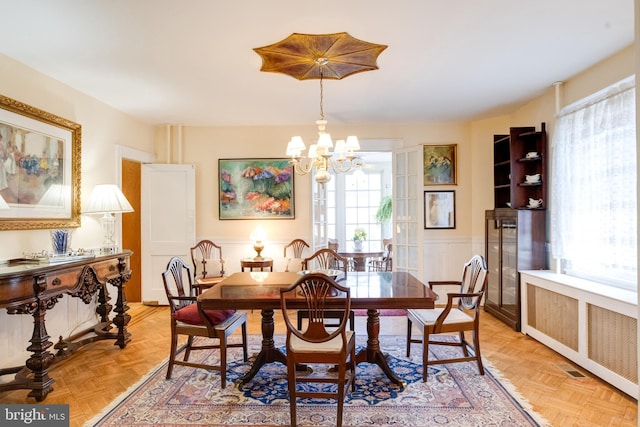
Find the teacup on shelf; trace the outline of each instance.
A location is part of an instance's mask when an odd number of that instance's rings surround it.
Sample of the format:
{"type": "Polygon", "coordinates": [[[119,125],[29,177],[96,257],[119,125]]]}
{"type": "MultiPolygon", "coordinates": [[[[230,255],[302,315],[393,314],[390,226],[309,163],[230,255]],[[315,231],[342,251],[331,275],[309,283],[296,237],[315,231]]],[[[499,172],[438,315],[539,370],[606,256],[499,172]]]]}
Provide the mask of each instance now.
{"type": "Polygon", "coordinates": [[[533,159],[538,157],[538,153],[534,151],[526,153],[525,157],[528,159],[533,159]]]}
{"type": "Polygon", "coordinates": [[[529,202],[528,207],[531,208],[538,208],[542,206],[543,200],[541,199],[537,199],[529,198],[529,202]]]}

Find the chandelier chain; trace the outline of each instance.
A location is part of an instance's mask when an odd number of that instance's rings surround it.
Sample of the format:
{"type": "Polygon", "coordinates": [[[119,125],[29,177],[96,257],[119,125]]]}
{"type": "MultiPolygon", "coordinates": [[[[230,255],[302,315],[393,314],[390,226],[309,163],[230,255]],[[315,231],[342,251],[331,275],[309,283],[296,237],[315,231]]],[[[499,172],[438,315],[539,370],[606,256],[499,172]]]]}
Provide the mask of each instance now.
{"type": "Polygon", "coordinates": [[[324,121],[323,101],[323,69],[324,68],[320,67],[320,119],[324,121]]]}

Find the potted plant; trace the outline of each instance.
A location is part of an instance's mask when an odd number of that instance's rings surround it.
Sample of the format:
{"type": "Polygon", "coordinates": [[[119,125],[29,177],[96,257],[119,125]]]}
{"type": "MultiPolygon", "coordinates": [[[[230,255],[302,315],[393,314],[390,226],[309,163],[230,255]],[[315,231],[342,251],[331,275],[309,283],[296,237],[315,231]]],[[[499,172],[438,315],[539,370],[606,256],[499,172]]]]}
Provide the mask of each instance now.
{"type": "Polygon", "coordinates": [[[383,197],[381,201],[377,211],[375,215],[376,222],[380,224],[384,224],[388,222],[391,218],[392,214],[392,197],[389,195],[383,197]]]}
{"type": "Polygon", "coordinates": [[[367,234],[364,228],[359,227],[355,229],[353,239],[355,249],[359,251],[362,250],[362,242],[366,240],[367,234]]]}

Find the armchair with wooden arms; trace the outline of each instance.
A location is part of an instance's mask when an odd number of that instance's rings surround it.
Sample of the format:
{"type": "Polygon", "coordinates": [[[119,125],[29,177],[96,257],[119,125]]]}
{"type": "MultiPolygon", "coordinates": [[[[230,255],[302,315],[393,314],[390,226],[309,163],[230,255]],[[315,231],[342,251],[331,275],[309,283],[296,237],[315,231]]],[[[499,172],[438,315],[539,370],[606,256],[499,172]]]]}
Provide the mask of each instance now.
{"type": "Polygon", "coordinates": [[[234,309],[222,310],[204,310],[197,301],[191,275],[190,268],[178,257],[172,257],[168,264],[166,271],[162,273],[163,282],[171,313],[171,338],[170,355],[167,370],[166,378],[170,380],[174,364],[219,371],[221,379],[221,388],[226,388],[227,352],[228,347],[242,347],[244,360],[248,361],[247,340],[247,316],[245,312],[239,312],[234,309]],[[192,350],[220,349],[220,365],[211,365],[189,362],[189,357],[192,350]],[[241,342],[228,344],[226,338],[241,326],[241,342]],[[216,340],[218,343],[196,344],[195,337],[202,337],[216,340]],[[178,348],[179,335],[187,336],[186,343],[178,348]],[[180,361],[176,357],[184,350],[184,358],[180,361]]]}
{"type": "Polygon", "coordinates": [[[369,261],[368,265],[369,267],[369,271],[392,271],[393,247],[391,239],[383,239],[384,252],[383,256],[377,259],[373,259],[369,261]]]}
{"type": "Polygon", "coordinates": [[[345,394],[349,387],[355,392],[356,363],[355,358],[355,332],[346,329],[351,302],[349,288],[341,286],[328,276],[320,273],[312,273],[303,276],[288,288],[281,289],[281,306],[286,327],[286,357],[290,404],[290,425],[297,426],[296,413],[296,398],[337,398],[337,425],[341,427],[345,394]],[[305,330],[296,329],[291,321],[287,304],[290,300],[302,298],[306,301],[307,310],[311,315],[305,330]],[[330,305],[333,312],[343,313],[337,325],[329,330],[324,319],[328,311],[324,308],[330,305]],[[316,390],[297,390],[297,383],[337,384],[337,390],[320,388],[316,390]],[[317,370],[311,375],[298,373],[297,365],[317,364],[326,365],[326,371],[317,370]],[[329,367],[336,369],[338,375],[329,371],[329,367]]]}
{"type": "Polygon", "coordinates": [[[294,239],[288,244],[284,247],[284,252],[285,266],[284,271],[289,272],[296,272],[302,270],[303,257],[302,256],[305,248],[309,248],[307,242],[302,239],[294,239]],[[287,256],[288,249],[290,250],[292,257],[287,256]]]}
{"type": "Polygon", "coordinates": [[[485,375],[481,357],[479,337],[479,316],[480,306],[487,284],[487,268],[485,260],[481,255],[475,255],[464,266],[461,281],[429,281],[429,288],[439,285],[459,285],[459,292],[447,294],[447,301],[446,306],[432,309],[408,309],[407,314],[408,318],[407,341],[407,358],[410,354],[411,343],[423,343],[423,381],[427,382],[428,365],[471,361],[476,360],[480,374],[485,375]],[[460,346],[464,356],[450,359],[429,360],[429,344],[434,345],[460,346]],[[431,339],[432,335],[458,333],[457,341],[440,341],[431,339]],[[411,338],[413,324],[419,327],[423,334],[422,340],[411,338]],[[471,331],[473,344],[465,338],[465,331],[471,331]],[[471,356],[469,350],[473,353],[471,356]]]}
{"type": "Polygon", "coordinates": [[[222,250],[221,246],[216,244],[210,240],[201,240],[195,246],[190,248],[191,258],[194,269],[194,281],[198,293],[218,283],[224,279],[225,272],[224,267],[224,260],[222,257],[222,250]]]}
{"type": "MultiPolygon", "coordinates": [[[[304,259],[302,265],[303,270],[328,269],[332,269],[341,270],[345,278],[348,270],[348,262],[347,258],[341,256],[334,250],[326,248],[318,249],[314,254],[304,259]]],[[[307,310],[299,310],[298,313],[298,322],[297,320],[298,329],[302,329],[302,321],[309,318],[309,314],[307,310]]],[[[341,311],[329,310],[325,313],[325,317],[335,319],[339,319],[344,315],[341,311]]],[[[354,330],[355,324],[354,311],[349,312],[350,329],[354,330]]]]}

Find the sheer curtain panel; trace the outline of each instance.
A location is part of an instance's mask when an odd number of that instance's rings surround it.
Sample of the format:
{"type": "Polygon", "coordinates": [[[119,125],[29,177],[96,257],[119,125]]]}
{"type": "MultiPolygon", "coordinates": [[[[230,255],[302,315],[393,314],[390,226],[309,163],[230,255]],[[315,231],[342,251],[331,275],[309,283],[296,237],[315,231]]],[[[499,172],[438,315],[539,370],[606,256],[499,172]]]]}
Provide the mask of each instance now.
{"type": "Polygon", "coordinates": [[[636,217],[637,210],[636,184],[635,77],[632,76],[562,110],[557,119],[552,142],[551,234],[553,255],[562,260],[563,273],[586,278],[636,291],[637,248],[636,217]]]}

